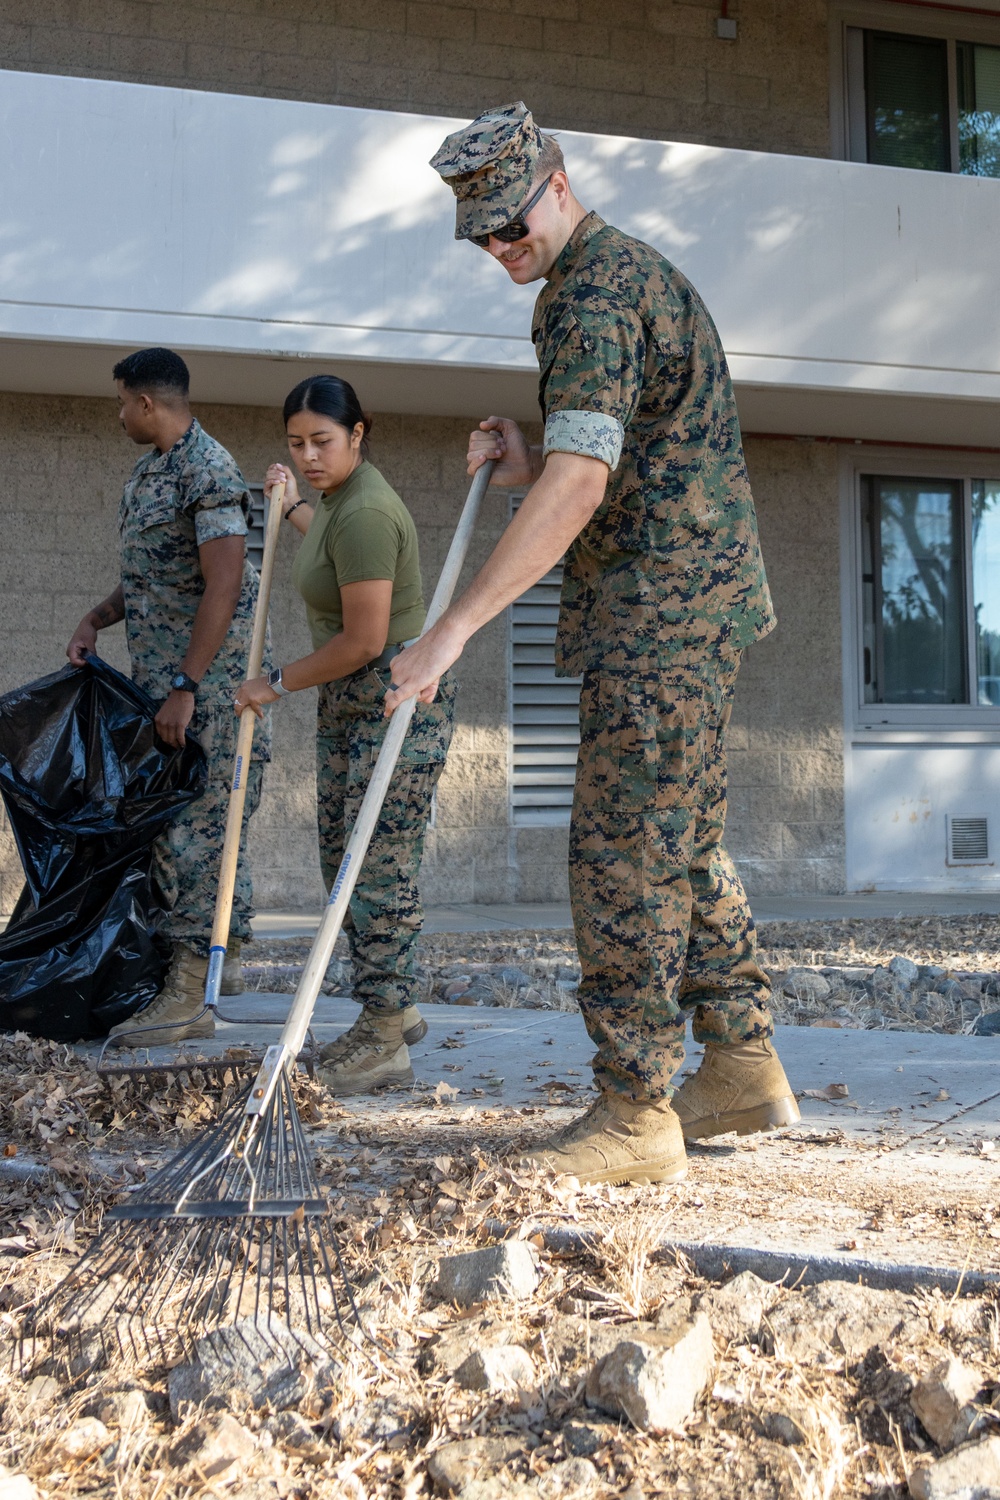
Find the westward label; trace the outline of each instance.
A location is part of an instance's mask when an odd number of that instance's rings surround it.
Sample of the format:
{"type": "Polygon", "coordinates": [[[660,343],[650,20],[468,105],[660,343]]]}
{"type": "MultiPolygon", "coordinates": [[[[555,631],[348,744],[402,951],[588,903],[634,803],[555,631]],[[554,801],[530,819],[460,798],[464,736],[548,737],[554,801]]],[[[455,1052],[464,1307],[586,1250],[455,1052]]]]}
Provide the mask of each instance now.
{"type": "Polygon", "coordinates": [[[352,857],[350,853],[346,853],[343,858],[337,874],[337,876],[331,891],[328,903],[332,905],[336,899],[342,887],[350,865],[352,857]]]}
{"type": "Polygon", "coordinates": [[[243,766],[243,755],[237,757],[235,766],[232,791],[238,790],[240,786],[243,766]]]}

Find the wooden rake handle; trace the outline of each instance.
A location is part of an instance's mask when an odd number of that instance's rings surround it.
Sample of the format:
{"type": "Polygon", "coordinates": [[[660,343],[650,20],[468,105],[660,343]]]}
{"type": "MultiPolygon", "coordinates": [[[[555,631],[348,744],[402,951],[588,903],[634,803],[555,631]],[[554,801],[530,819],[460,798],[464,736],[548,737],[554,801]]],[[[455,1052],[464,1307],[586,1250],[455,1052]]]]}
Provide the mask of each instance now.
{"type": "MultiPolygon", "coordinates": [[[[333,885],[322,921],[315,937],[278,1044],[268,1050],[251,1093],[246,1113],[258,1113],[267,1105],[281,1067],[299,1055],[326,971],[372,836],[417,702],[413,697],[394,711],[333,885]]],[[[427,614],[423,635],[440,619],[451,601],[466,556],[481,504],[495,463],[489,460],[477,471],[464,506],[427,614]]]]}
{"type": "MultiPolygon", "coordinates": [[[[240,716],[210,950],[205,999],[206,1006],[214,1007],[218,1002],[225,951],[229,935],[247,786],[247,776],[257,717],[252,707],[246,706],[240,716]]],[[[285,488],[283,481],[273,487],[267,513],[262,562],[249,651],[246,666],[246,679],[250,680],[260,675],[266,637],[269,599],[285,488]]]]}

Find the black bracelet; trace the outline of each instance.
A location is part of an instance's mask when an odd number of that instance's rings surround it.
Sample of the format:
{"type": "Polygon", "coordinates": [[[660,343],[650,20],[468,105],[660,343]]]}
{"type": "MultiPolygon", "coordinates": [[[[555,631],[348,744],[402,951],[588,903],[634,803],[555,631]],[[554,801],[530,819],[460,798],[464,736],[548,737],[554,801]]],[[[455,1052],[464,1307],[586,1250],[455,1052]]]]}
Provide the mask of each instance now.
{"type": "Polygon", "coordinates": [[[291,514],[300,506],[307,502],[301,498],[283,513],[286,520],[290,518],[291,514]]]}

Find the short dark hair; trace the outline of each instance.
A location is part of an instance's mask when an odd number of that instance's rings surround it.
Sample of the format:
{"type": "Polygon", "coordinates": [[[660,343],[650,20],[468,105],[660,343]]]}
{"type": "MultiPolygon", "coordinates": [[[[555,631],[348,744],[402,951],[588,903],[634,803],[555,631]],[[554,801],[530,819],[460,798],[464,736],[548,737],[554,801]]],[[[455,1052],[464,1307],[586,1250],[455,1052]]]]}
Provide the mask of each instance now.
{"type": "Polygon", "coordinates": [[[187,400],[190,384],[188,367],[179,355],[166,348],[155,347],[137,351],[118,362],[113,369],[113,378],[130,391],[154,390],[173,393],[187,400]]]}
{"type": "Polygon", "coordinates": [[[286,427],[291,416],[306,411],[325,416],[352,433],[359,422],[363,427],[362,454],[368,455],[368,436],[372,426],[372,417],[363,411],[353,387],[347,382],[333,375],[314,375],[300,382],[286,397],[283,408],[283,419],[286,427]]]}

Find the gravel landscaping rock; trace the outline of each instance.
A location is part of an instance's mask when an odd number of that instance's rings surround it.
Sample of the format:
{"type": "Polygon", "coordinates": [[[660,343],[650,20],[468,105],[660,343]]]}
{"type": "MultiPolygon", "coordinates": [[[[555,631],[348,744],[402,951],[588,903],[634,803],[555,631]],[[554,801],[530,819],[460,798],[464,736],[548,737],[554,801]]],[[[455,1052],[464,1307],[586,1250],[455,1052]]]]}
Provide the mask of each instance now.
{"type": "Polygon", "coordinates": [[[462,1389],[485,1391],[491,1394],[504,1394],[531,1387],[536,1376],[532,1358],[525,1349],[515,1344],[496,1344],[472,1352],[455,1371],[455,1381],[462,1389]]]}
{"type": "Polygon", "coordinates": [[[781,987],[783,993],[804,1001],[822,1001],[829,996],[831,989],[830,981],[821,973],[811,969],[802,967],[793,967],[787,972],[781,987]]]}
{"type": "Polygon", "coordinates": [[[245,1466],[254,1458],[257,1447],[255,1437],[228,1412],[214,1413],[200,1421],[174,1445],[171,1451],[171,1460],[201,1482],[221,1477],[236,1465],[245,1466]]]}
{"type": "Polygon", "coordinates": [[[279,1410],[298,1405],[333,1374],[325,1351],[302,1332],[294,1336],[279,1319],[272,1320],[266,1338],[250,1317],[216,1330],[197,1342],[195,1349],[196,1359],[189,1364],[176,1366],[169,1372],[167,1386],[171,1412],[176,1422],[186,1401],[198,1406],[211,1397],[224,1397],[237,1394],[251,1407],[279,1410]]]}
{"type": "Polygon", "coordinates": [[[923,1426],[938,1447],[946,1451],[958,1446],[970,1436],[980,1415],[975,1405],[975,1399],[982,1382],[975,1371],[958,1359],[948,1358],[937,1365],[915,1386],[911,1398],[912,1408],[923,1426]]]}
{"type": "Polygon", "coordinates": [[[10,1471],[6,1466],[0,1464],[0,1500],[39,1500],[38,1491],[27,1475],[10,1471]]]}
{"type": "Polygon", "coordinates": [[[768,1314],[768,1326],[777,1353],[781,1358],[806,1363],[828,1363],[844,1357],[859,1361],[874,1346],[911,1341],[928,1332],[926,1320],[921,1317],[916,1299],[901,1292],[877,1290],[848,1282],[825,1281],[787,1298],[768,1314]]]}
{"type": "Polygon", "coordinates": [[[912,1471],[909,1480],[909,1488],[914,1500],[993,1500],[1000,1491],[1000,1437],[990,1437],[980,1442],[964,1446],[933,1463],[920,1465],[912,1471]]]}
{"type": "Polygon", "coordinates": [[[112,1435],[102,1421],[95,1417],[81,1417],[56,1437],[54,1447],[55,1456],[61,1461],[67,1463],[82,1463],[109,1445],[112,1435]]]}
{"type": "Polygon", "coordinates": [[[896,955],[890,961],[887,967],[889,973],[900,988],[907,991],[911,989],[920,977],[920,966],[908,958],[902,955],[896,955]]]}
{"type": "Polygon", "coordinates": [[[712,1385],[715,1363],[711,1327],[704,1314],[699,1313],[682,1323],[672,1344],[652,1344],[625,1339],[590,1369],[585,1393],[588,1404],[613,1414],[625,1415],[639,1430],[657,1433],[677,1429],[691,1413],[700,1395],[712,1385]]]}
{"type": "Polygon", "coordinates": [[[781,1289],[763,1280],[750,1271],[744,1271],[728,1282],[701,1295],[695,1300],[695,1307],[707,1315],[714,1333],[727,1344],[757,1339],[765,1312],[780,1294],[781,1289]]]}
{"type": "Polygon", "coordinates": [[[544,1500],[575,1500],[592,1494],[600,1485],[600,1477],[594,1465],[584,1456],[574,1456],[551,1465],[545,1473],[537,1477],[535,1484],[536,1493],[544,1500]]]}
{"type": "Polygon", "coordinates": [[[511,1240],[498,1245],[456,1256],[443,1257],[438,1266],[438,1278],[434,1288],[437,1295],[462,1307],[470,1307],[491,1297],[528,1297],[534,1292],[538,1279],[538,1256],[536,1248],[525,1241],[511,1240]]]}
{"type": "Polygon", "coordinates": [[[96,1414],[107,1426],[127,1431],[133,1431],[143,1428],[149,1423],[151,1416],[145,1392],[135,1389],[114,1392],[103,1398],[96,1414]]]}
{"type": "Polygon", "coordinates": [[[465,1439],[448,1444],[434,1452],[428,1460],[427,1473],[441,1494],[450,1495],[464,1493],[471,1482],[492,1477],[510,1460],[524,1451],[524,1444],[517,1438],[498,1436],[465,1439]]]}

